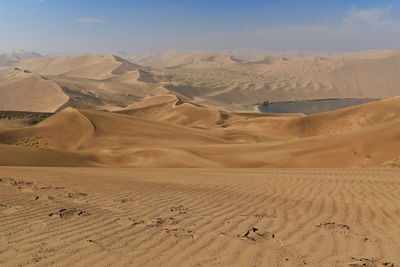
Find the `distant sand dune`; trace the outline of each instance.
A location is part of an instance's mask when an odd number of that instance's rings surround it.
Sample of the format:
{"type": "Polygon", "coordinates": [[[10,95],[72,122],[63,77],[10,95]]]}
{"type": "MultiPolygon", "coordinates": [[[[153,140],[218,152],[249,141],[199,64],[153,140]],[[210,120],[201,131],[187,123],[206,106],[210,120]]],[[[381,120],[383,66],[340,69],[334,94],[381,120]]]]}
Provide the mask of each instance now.
{"type": "Polygon", "coordinates": [[[114,56],[83,55],[85,56],[73,57],[42,58],[23,61],[16,65],[18,68],[40,74],[58,85],[70,99],[64,106],[94,109],[106,109],[111,110],[121,108],[138,101],[150,95],[156,95],[168,92],[161,84],[156,84],[139,81],[141,76],[139,66],[138,66],[118,57],[114,56]]]}
{"type": "Polygon", "coordinates": [[[56,83],[46,79],[34,73],[31,73],[16,69],[4,74],[0,74],[0,91],[1,95],[0,100],[0,110],[11,111],[23,111],[46,112],[54,112],[61,106],[68,101],[69,97],[63,92],[60,86],[56,83]]]}
{"type": "MultiPolygon", "coordinates": [[[[169,90],[187,97],[195,99],[200,103],[240,108],[242,105],[260,102],[265,100],[278,101],[335,98],[386,98],[400,95],[400,82],[399,78],[400,60],[400,51],[383,51],[356,58],[352,57],[331,57],[327,58],[318,56],[290,59],[268,56],[263,59],[246,62],[239,62],[221,67],[218,66],[194,69],[190,68],[164,69],[165,77],[174,82],[167,86],[169,90]]],[[[160,81],[164,79],[159,77],[160,81]]]]}
{"type": "Polygon", "coordinates": [[[123,65],[132,66],[136,66],[119,58],[111,55],[107,56],[89,55],[83,55],[85,56],[73,57],[40,58],[22,61],[16,65],[16,67],[44,75],[57,75],[69,77],[86,78],[98,80],[111,78],[115,72],[120,73],[125,71],[128,69],[133,71],[135,67],[129,68],[123,65]]]}
{"type": "Polygon", "coordinates": [[[286,59],[278,56],[269,56],[256,60],[238,60],[223,52],[190,52],[170,51],[169,53],[153,54],[138,61],[148,66],[137,65],[114,55],[101,56],[97,55],[86,55],[74,57],[34,58],[17,63],[15,67],[42,75],[60,86],[70,99],[66,106],[81,108],[116,110],[141,101],[147,97],[171,93],[205,106],[224,107],[230,110],[243,110],[245,105],[255,104],[266,100],[273,101],[304,100],[334,98],[386,98],[398,96],[400,92],[400,51],[396,50],[363,52],[346,55],[335,54],[328,57],[316,56],[286,59]]]}

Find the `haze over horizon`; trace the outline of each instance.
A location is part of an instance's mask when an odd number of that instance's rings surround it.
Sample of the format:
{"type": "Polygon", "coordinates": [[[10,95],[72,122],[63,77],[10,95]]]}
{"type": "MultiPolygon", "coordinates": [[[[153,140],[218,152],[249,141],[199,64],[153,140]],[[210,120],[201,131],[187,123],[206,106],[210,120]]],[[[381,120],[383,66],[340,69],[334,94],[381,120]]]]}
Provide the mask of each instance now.
{"type": "Polygon", "coordinates": [[[121,0],[114,1],[40,0],[0,0],[0,24],[3,34],[0,51],[20,49],[48,54],[81,54],[90,53],[107,54],[122,51],[130,53],[144,53],[172,49],[192,51],[221,51],[237,48],[252,48],[270,51],[298,50],[343,52],[374,49],[396,49],[400,47],[400,6],[398,1],[325,1],[321,2],[309,1],[286,1],[282,3],[255,0],[247,1],[192,1],[188,2],[178,1],[154,1],[150,2],[131,1],[127,3],[121,0]]]}

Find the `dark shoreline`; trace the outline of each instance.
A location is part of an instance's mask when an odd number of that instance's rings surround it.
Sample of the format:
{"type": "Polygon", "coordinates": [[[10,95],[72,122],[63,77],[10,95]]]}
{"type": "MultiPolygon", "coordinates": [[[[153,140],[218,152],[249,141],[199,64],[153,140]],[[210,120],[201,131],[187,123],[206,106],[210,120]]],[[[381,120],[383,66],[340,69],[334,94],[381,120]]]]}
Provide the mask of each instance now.
{"type": "Polygon", "coordinates": [[[361,98],[332,98],[328,99],[302,100],[295,101],[275,102],[269,102],[267,107],[262,105],[262,103],[258,105],[259,110],[264,113],[302,113],[308,115],[330,111],[363,104],[380,100],[381,99],[361,98]]]}

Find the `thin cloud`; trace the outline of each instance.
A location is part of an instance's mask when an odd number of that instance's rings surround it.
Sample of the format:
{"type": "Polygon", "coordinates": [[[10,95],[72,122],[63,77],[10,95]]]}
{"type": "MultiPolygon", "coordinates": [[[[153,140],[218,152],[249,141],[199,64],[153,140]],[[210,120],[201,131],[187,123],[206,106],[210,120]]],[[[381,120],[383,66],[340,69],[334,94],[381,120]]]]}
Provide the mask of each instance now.
{"type": "Polygon", "coordinates": [[[346,23],[360,23],[376,24],[384,22],[390,20],[390,17],[391,7],[389,4],[389,6],[381,8],[380,8],[358,9],[354,8],[349,11],[344,19],[345,24],[346,23]]]}
{"type": "Polygon", "coordinates": [[[225,45],[228,43],[233,43],[237,46],[246,47],[257,44],[259,48],[265,48],[277,50],[289,50],[294,49],[324,51],[346,51],[368,49],[379,49],[381,48],[394,49],[398,47],[400,43],[400,20],[393,19],[391,16],[391,6],[366,9],[352,9],[347,12],[333,24],[290,25],[273,27],[269,26],[253,28],[240,32],[234,32],[228,33],[218,32],[210,33],[208,40],[214,40],[218,43],[225,45]]]}
{"type": "Polygon", "coordinates": [[[104,21],[102,18],[78,18],[76,21],[83,24],[91,24],[100,23],[104,21]]]}

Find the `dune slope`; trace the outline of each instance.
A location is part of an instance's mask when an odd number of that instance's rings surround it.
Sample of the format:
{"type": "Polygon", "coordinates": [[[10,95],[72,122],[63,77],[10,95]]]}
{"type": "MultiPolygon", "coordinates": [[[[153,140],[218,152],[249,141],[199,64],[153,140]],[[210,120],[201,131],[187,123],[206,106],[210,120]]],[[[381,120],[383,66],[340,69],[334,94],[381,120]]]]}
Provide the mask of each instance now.
{"type": "Polygon", "coordinates": [[[82,108],[116,110],[140,101],[147,97],[171,93],[188,99],[192,102],[206,106],[223,107],[232,110],[243,110],[245,106],[255,104],[265,100],[276,101],[302,100],[336,98],[387,98],[399,95],[400,73],[400,50],[373,52],[366,55],[321,57],[317,56],[288,59],[276,56],[267,56],[258,60],[243,61],[232,58],[229,54],[221,52],[187,52],[173,51],[145,56],[140,60],[135,61],[149,66],[140,66],[113,55],[102,56],[94,55],[85,55],[77,57],[63,57],[30,59],[20,62],[15,66],[21,69],[37,73],[57,83],[71,99],[67,106],[82,108]]]}
{"type": "Polygon", "coordinates": [[[116,112],[66,109],[32,127],[17,129],[5,129],[0,131],[0,143],[36,149],[50,149],[77,153],[91,158],[91,163],[100,166],[165,167],[328,167],[361,167],[378,166],[396,159],[400,156],[398,151],[399,143],[400,115],[398,109],[400,98],[394,98],[339,110],[308,116],[304,116],[293,114],[287,117],[251,112],[230,112],[198,106],[172,96],[150,98],[135,106],[116,112]]]}
{"type": "Polygon", "coordinates": [[[288,59],[268,56],[263,59],[246,62],[238,62],[229,65],[194,69],[190,68],[164,69],[164,77],[155,75],[161,81],[168,81],[167,88],[173,92],[194,99],[199,103],[220,105],[232,108],[239,108],[245,104],[252,104],[266,100],[273,101],[337,98],[385,98],[397,96],[400,92],[399,85],[400,51],[390,51],[386,53],[380,52],[375,57],[373,54],[366,57],[351,58],[337,57],[326,58],[318,56],[303,58],[288,59]]]}
{"type": "Polygon", "coordinates": [[[1,96],[0,101],[0,110],[7,111],[22,111],[45,112],[54,112],[69,100],[69,98],[62,90],[60,86],[56,83],[46,79],[34,73],[30,73],[19,69],[15,69],[0,76],[0,92],[1,96]]]}

